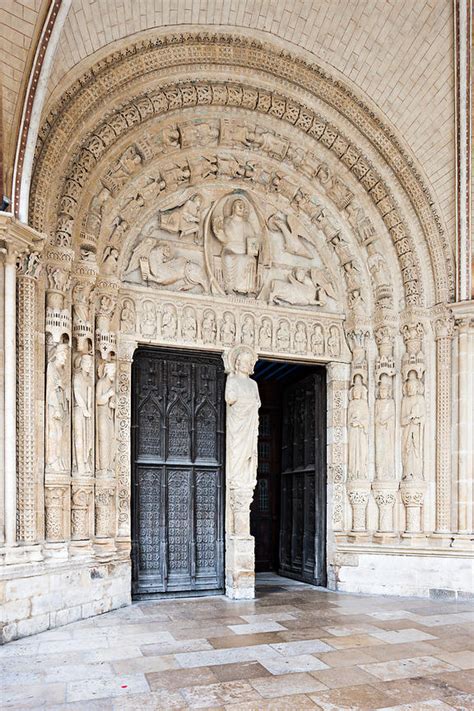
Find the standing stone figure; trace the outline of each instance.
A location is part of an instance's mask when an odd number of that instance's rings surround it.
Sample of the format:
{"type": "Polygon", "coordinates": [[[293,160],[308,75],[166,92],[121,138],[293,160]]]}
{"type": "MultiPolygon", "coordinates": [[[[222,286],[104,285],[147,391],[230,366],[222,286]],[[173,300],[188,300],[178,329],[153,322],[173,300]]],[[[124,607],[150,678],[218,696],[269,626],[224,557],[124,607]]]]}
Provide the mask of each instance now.
{"type": "Polygon", "coordinates": [[[226,418],[227,441],[226,445],[227,453],[226,467],[228,488],[230,492],[230,504],[232,511],[231,531],[233,535],[245,537],[250,535],[250,522],[249,511],[257,476],[257,444],[260,400],[257,383],[250,379],[256,360],[256,356],[251,348],[241,345],[231,349],[227,356],[228,374],[225,392],[225,398],[227,405],[226,418]]]}
{"type": "Polygon", "coordinates": [[[423,383],[414,369],[408,372],[408,377],[405,387],[404,397],[402,402],[401,423],[403,429],[402,446],[403,480],[423,480],[423,453],[424,431],[426,412],[423,383]]]}
{"type": "Polygon", "coordinates": [[[385,481],[393,479],[395,474],[394,469],[394,458],[395,418],[395,403],[392,396],[392,388],[391,377],[385,373],[381,375],[375,407],[375,446],[376,478],[385,481]]]}
{"type": "Polygon", "coordinates": [[[69,355],[69,348],[67,344],[60,342],[53,353],[47,365],[46,385],[46,405],[47,409],[46,428],[46,467],[49,472],[62,473],[67,471],[69,467],[68,426],[68,420],[70,397],[67,385],[67,374],[66,365],[69,355]]]}
{"type": "Polygon", "coordinates": [[[92,473],[93,423],[92,417],[93,387],[92,376],[93,360],[91,355],[83,354],[77,358],[75,371],[73,377],[73,439],[74,467],[76,472],[81,475],[92,473]]]}
{"type": "Polygon", "coordinates": [[[103,364],[102,372],[96,386],[97,426],[97,469],[99,474],[103,475],[112,474],[112,470],[115,457],[115,412],[116,404],[115,385],[116,365],[114,361],[103,364]]]}
{"type": "Polygon", "coordinates": [[[353,383],[350,394],[350,400],[348,408],[349,447],[348,480],[363,480],[368,478],[367,466],[368,456],[368,440],[369,412],[367,398],[367,389],[360,374],[355,374],[353,383]]]}

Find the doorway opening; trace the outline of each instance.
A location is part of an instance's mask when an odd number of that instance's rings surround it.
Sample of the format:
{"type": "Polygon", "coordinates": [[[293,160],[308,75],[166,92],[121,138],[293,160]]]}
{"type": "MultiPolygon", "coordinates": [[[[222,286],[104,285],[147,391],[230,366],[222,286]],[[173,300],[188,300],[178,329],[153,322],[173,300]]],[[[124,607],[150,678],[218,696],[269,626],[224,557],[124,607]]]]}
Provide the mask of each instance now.
{"type": "Polygon", "coordinates": [[[282,576],[321,586],[326,586],[326,493],[327,487],[326,464],[326,373],[324,367],[290,362],[263,360],[257,361],[253,377],[258,383],[261,400],[258,452],[257,484],[251,510],[251,532],[255,539],[256,572],[273,572],[282,576]]]}

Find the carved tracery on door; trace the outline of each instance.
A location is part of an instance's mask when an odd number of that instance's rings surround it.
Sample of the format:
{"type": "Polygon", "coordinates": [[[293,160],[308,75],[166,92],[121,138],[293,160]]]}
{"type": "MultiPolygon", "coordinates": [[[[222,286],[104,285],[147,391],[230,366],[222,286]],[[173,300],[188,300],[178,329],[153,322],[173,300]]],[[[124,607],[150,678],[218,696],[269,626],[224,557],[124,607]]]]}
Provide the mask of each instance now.
{"type": "Polygon", "coordinates": [[[139,596],[167,592],[213,591],[223,589],[224,483],[224,372],[221,357],[162,349],[141,349],[135,354],[133,370],[132,456],[133,460],[132,489],[133,520],[132,533],[133,593],[139,596]]]}

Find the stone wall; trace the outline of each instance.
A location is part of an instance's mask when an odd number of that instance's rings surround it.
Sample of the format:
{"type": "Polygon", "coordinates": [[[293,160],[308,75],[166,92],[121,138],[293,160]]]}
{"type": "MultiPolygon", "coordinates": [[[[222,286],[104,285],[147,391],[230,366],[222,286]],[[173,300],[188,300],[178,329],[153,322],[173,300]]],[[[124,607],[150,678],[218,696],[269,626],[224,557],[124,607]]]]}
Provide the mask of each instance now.
{"type": "Polygon", "coordinates": [[[51,564],[41,563],[7,567],[0,576],[0,644],[106,612],[130,604],[131,600],[130,561],[100,562],[96,561],[78,562],[72,560],[66,562],[51,564]]]}

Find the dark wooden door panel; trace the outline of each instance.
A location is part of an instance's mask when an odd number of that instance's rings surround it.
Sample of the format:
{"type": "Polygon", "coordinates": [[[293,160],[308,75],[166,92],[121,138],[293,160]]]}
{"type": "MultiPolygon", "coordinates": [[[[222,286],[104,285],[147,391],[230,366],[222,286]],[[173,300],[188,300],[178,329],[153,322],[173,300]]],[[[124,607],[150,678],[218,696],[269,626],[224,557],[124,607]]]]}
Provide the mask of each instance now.
{"type": "Polygon", "coordinates": [[[326,582],[325,563],[326,516],[325,434],[326,422],[326,401],[324,372],[318,371],[297,382],[284,388],[282,406],[282,461],[281,486],[280,567],[280,574],[323,586],[326,582]]]}
{"type": "Polygon", "coordinates": [[[222,362],[218,356],[195,354],[178,351],[142,349],[137,353],[133,367],[134,394],[132,424],[133,477],[132,500],[133,517],[132,534],[133,592],[137,596],[168,592],[219,590],[223,588],[224,536],[224,395],[225,377],[222,362]]]}

